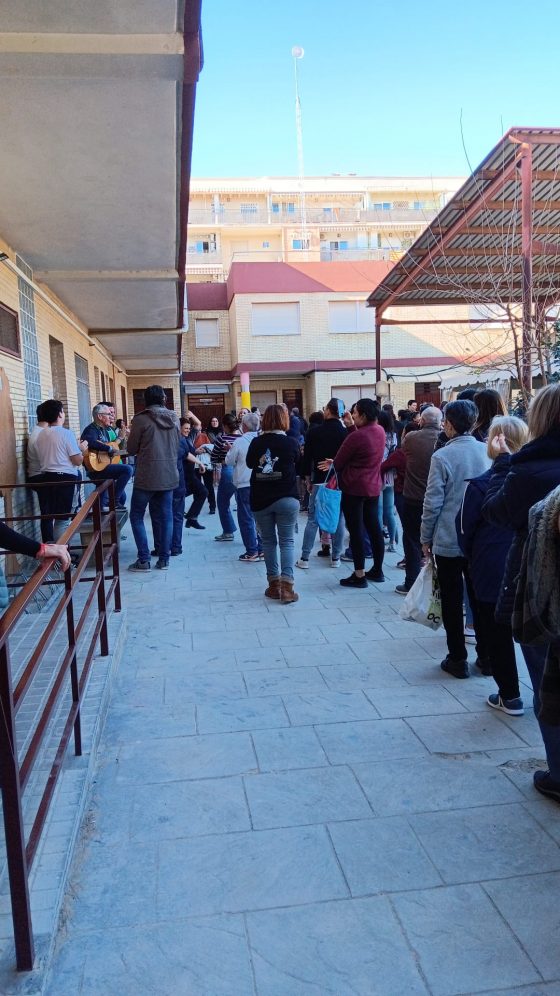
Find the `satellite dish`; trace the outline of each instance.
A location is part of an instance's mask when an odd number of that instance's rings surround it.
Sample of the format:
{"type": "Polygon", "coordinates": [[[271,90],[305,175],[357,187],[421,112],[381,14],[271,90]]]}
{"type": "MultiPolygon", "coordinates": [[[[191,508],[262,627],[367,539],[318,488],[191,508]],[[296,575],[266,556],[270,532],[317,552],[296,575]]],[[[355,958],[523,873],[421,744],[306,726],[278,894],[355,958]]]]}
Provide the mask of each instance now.
{"type": "Polygon", "coordinates": [[[291,48],[291,53],[294,58],[299,59],[303,58],[304,54],[304,50],[301,46],[295,46],[291,48]]]}

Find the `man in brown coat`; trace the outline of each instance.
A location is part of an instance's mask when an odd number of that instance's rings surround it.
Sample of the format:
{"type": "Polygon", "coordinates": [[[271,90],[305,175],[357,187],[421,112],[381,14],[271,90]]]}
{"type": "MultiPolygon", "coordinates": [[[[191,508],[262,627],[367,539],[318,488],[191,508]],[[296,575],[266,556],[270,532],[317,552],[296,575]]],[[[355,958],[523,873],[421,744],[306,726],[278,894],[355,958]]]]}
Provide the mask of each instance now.
{"type": "Polygon", "coordinates": [[[406,594],[414,583],[421,569],[422,555],[420,532],[424,496],[426,489],[431,459],[442,422],[442,413],[436,406],[425,408],[421,415],[420,430],[407,433],[403,441],[402,450],[406,457],[406,465],[403,494],[403,543],[406,565],[405,584],[398,585],[395,590],[400,594],[406,594]]]}

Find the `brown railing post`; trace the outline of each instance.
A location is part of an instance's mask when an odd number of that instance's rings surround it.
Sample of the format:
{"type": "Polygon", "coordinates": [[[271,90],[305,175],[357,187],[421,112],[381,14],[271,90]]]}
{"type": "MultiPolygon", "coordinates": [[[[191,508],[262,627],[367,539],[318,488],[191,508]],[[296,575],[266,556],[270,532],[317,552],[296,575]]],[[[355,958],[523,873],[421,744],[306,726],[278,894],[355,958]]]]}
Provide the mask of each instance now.
{"type": "MultiPolygon", "coordinates": [[[[94,549],[96,574],[100,576],[100,582],[97,593],[99,617],[102,621],[100,631],[100,650],[101,656],[107,656],[109,652],[109,647],[107,621],[104,567],[104,559],[102,529],[101,494],[108,486],[102,484],[100,489],[96,491],[92,510],[94,531],[98,533],[94,549]]],[[[115,515],[114,502],[110,514],[115,515]]]]}
{"type": "MultiPolygon", "coordinates": [[[[75,721],[73,726],[74,732],[75,756],[82,756],[81,719],[79,682],[74,614],[74,605],[72,597],[69,597],[66,610],[68,645],[72,650],[72,654],[69,667],[70,673],[72,699],[77,708],[75,721]]],[[[65,571],[64,578],[65,591],[72,596],[72,580],[71,569],[69,568],[65,571]]]]}
{"type": "Polygon", "coordinates": [[[8,645],[5,641],[0,647],[0,704],[2,711],[0,719],[0,760],[2,768],[2,799],[5,834],[17,967],[18,971],[29,971],[33,968],[34,952],[28,884],[28,873],[21,796],[10,664],[8,645]]]}

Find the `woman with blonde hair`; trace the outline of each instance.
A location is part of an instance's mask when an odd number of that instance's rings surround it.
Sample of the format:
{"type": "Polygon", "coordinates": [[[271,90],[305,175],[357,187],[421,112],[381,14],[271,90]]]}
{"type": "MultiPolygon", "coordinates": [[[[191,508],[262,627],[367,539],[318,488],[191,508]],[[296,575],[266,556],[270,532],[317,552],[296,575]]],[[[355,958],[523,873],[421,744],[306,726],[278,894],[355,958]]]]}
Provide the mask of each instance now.
{"type": "MultiPolygon", "coordinates": [[[[510,623],[524,545],[528,532],[529,512],[533,505],[544,498],[560,484],[560,383],[554,383],[538,391],[531,403],[528,414],[529,441],[516,453],[512,453],[504,432],[492,437],[491,447],[496,457],[483,508],[483,516],[490,524],[513,529],[514,538],[508,555],[496,608],[496,620],[510,623]]],[[[538,720],[546,751],[548,770],[535,772],[533,780],[536,789],[544,795],[560,803],[560,727],[538,720]]],[[[533,686],[535,711],[538,719],[541,687],[548,645],[520,645],[533,686]]]]}
{"type": "MultiPolygon", "coordinates": [[[[513,537],[511,528],[491,525],[483,518],[482,507],[493,472],[492,467],[483,474],[471,480],[466,488],[461,509],[456,521],[459,544],[467,561],[474,598],[471,604],[475,626],[477,649],[477,666],[483,674],[493,676],[499,691],[488,696],[487,704],[510,715],[522,715],[524,711],[520,693],[511,625],[507,622],[497,622],[494,617],[495,606],[499,594],[506,561],[513,537]]],[[[487,452],[491,460],[496,459],[492,440],[501,434],[504,438],[511,453],[517,452],[528,438],[527,426],[519,417],[499,416],[493,419],[489,428],[487,452]]]]}

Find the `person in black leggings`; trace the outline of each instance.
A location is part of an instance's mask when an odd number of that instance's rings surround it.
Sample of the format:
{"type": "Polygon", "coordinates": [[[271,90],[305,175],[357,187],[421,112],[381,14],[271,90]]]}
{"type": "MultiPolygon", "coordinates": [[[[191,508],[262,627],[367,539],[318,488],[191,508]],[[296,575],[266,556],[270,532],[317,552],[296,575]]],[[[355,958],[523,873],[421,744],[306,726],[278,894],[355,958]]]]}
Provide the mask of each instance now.
{"type": "Polygon", "coordinates": [[[340,580],[342,587],[367,588],[369,582],[383,582],[385,578],[383,574],[384,540],[378,516],[378,503],[381,490],[381,478],[380,469],[385,447],[385,430],[377,423],[378,407],[374,400],[361,398],[353,407],[352,414],[346,412],[343,420],[350,431],[333,460],[328,459],[318,464],[319,470],[328,470],[333,462],[338,476],[339,486],[342,492],[342,509],[350,536],[350,543],[354,564],[354,574],[340,580]],[[365,553],[363,533],[364,528],[370,540],[373,557],[373,567],[365,573],[365,553]]]}

